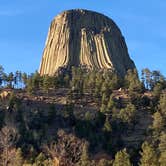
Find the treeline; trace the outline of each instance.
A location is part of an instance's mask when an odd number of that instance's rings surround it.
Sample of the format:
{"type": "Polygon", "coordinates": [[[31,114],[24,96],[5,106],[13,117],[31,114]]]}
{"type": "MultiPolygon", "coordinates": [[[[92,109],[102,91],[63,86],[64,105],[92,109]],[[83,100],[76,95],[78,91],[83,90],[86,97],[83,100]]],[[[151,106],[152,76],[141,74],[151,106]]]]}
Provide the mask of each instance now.
{"type": "Polygon", "coordinates": [[[68,89],[67,99],[67,103],[59,112],[57,104],[49,104],[46,108],[43,101],[34,105],[28,102],[24,103],[13,93],[6,101],[0,100],[0,157],[1,165],[9,165],[20,166],[24,165],[41,166],[52,166],[56,164],[67,166],[120,166],[136,165],[145,166],[163,166],[166,162],[165,158],[166,150],[166,109],[166,95],[164,91],[166,88],[166,81],[163,75],[159,72],[155,71],[151,71],[147,69],[142,71],[141,81],[136,70],[129,70],[124,78],[118,76],[118,75],[107,70],[99,71],[94,70],[87,72],[85,69],[73,67],[71,72],[62,73],[56,76],[41,76],[38,72],[28,75],[24,73],[18,72],[14,74],[5,74],[2,66],[0,72],[1,87],[21,88],[31,96],[38,95],[39,91],[49,96],[49,93],[55,91],[60,88],[64,88],[68,89]],[[139,143],[137,148],[130,146],[126,148],[126,143],[123,139],[125,134],[135,132],[135,126],[139,125],[138,113],[143,110],[146,114],[152,115],[152,124],[148,126],[145,131],[143,141],[139,143]],[[74,110],[75,105],[79,100],[82,106],[88,96],[98,107],[98,111],[88,111],[81,106],[83,111],[80,114],[74,110]],[[115,98],[114,91],[124,91],[128,96],[125,102],[120,98],[115,98]],[[98,152],[104,152],[108,154],[110,158],[106,157],[102,159],[96,160],[92,157],[98,152]],[[153,97],[144,96],[144,92],[149,92],[153,97]],[[6,108],[6,104],[10,106],[10,110],[6,108]],[[10,76],[10,79],[3,79],[10,76]]]}
{"type": "Polygon", "coordinates": [[[59,87],[64,87],[66,82],[70,81],[68,75],[64,76],[65,75],[53,76],[47,76],[49,75],[42,76],[36,71],[35,73],[29,74],[19,71],[7,73],[5,73],[4,69],[1,65],[0,68],[0,87],[3,88],[23,89],[27,90],[27,92],[32,93],[36,90],[42,90],[46,91],[49,89],[55,89],[59,87]]]}
{"type": "Polygon", "coordinates": [[[103,95],[100,93],[109,93],[113,90],[120,88],[124,88],[130,91],[135,91],[139,92],[143,91],[148,90],[154,91],[156,94],[166,87],[166,81],[164,76],[158,71],[151,71],[146,68],[141,71],[141,79],[139,79],[138,74],[136,70],[129,70],[126,75],[126,76],[122,78],[115,73],[107,70],[95,71],[95,70],[86,72],[88,71],[86,69],[78,68],[73,67],[71,72],[62,73],[58,75],[54,76],[50,76],[46,75],[42,76],[36,71],[36,72],[29,75],[20,71],[16,71],[15,73],[11,72],[9,74],[5,73],[3,68],[4,67],[0,66],[0,87],[8,87],[17,89],[20,88],[25,88],[29,93],[33,93],[36,90],[43,90],[47,93],[49,89],[55,89],[61,87],[71,88],[72,91],[78,94],[89,93],[96,97],[100,97],[103,95]]]}
{"type": "Polygon", "coordinates": [[[8,74],[4,72],[4,69],[1,65],[0,68],[0,86],[3,87],[18,88],[20,85],[22,88],[22,84],[24,84],[24,74],[19,71],[14,72],[16,73],[11,72],[8,74]]]}

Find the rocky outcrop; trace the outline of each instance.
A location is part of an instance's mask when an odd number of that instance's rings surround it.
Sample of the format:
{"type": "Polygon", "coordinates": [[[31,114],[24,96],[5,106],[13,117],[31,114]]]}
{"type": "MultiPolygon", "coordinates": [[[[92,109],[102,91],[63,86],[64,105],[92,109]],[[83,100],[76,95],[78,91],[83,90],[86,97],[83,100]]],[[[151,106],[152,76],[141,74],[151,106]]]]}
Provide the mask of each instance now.
{"type": "Polygon", "coordinates": [[[52,21],[48,34],[39,71],[40,74],[43,75],[47,74],[53,76],[60,67],[64,67],[69,69],[73,66],[85,66],[90,69],[109,69],[115,71],[121,75],[125,75],[127,70],[135,68],[134,62],[130,59],[125,41],[119,29],[115,23],[109,18],[101,14],[95,12],[84,10],[71,10],[63,12],[59,15],[52,21]]]}

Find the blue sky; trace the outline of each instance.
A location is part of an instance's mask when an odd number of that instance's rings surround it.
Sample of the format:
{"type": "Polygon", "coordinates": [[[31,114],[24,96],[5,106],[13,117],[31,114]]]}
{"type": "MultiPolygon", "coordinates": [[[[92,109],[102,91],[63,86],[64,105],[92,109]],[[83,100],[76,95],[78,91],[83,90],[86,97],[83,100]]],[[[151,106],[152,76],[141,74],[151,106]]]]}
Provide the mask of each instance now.
{"type": "Polygon", "coordinates": [[[97,11],[106,15],[113,19],[120,28],[124,37],[125,37],[130,56],[134,61],[139,71],[143,68],[147,67],[153,70],[160,70],[166,76],[166,6],[166,0],[141,0],[137,1],[129,0],[65,0],[58,1],[54,0],[49,1],[43,0],[16,0],[12,1],[8,0],[0,0],[0,64],[3,65],[7,72],[19,70],[30,73],[35,71],[39,66],[49,26],[52,19],[59,13],[64,10],[76,8],[82,8],[97,11]]]}

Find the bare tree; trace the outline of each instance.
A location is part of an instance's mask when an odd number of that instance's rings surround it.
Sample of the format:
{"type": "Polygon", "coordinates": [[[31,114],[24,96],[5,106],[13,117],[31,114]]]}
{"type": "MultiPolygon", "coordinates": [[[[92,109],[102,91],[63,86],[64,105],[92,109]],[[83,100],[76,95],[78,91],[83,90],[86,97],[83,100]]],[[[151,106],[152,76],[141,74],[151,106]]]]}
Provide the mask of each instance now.
{"type": "Polygon", "coordinates": [[[82,154],[82,150],[84,145],[86,142],[85,140],[82,140],[76,137],[72,134],[68,134],[62,130],[61,129],[58,133],[58,139],[57,143],[52,143],[48,146],[45,146],[44,149],[45,150],[47,154],[49,154],[51,158],[55,161],[56,160],[58,160],[59,166],[69,166],[67,165],[73,166],[79,161],[82,154]]]}
{"type": "Polygon", "coordinates": [[[18,137],[17,130],[13,127],[6,126],[2,128],[0,132],[0,143],[1,155],[0,153],[1,157],[1,160],[2,166],[8,166],[13,155],[13,150],[12,150],[14,147],[18,139],[18,137]]]}

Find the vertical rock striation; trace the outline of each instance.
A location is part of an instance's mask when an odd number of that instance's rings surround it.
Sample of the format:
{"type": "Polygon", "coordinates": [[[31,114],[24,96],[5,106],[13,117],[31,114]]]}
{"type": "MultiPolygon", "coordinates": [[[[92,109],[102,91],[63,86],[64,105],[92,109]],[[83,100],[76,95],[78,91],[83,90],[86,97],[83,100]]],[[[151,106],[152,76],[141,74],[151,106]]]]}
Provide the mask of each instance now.
{"type": "Polygon", "coordinates": [[[94,12],[86,10],[71,10],[63,12],[59,15],[52,21],[48,34],[39,71],[42,76],[46,74],[50,75],[54,75],[60,67],[64,67],[69,69],[73,66],[85,66],[90,69],[109,69],[115,71],[119,74],[123,76],[127,70],[135,68],[135,65],[129,56],[126,44],[124,38],[116,24],[109,18],[101,14],[94,12]]]}

